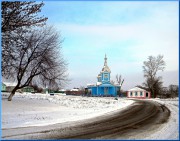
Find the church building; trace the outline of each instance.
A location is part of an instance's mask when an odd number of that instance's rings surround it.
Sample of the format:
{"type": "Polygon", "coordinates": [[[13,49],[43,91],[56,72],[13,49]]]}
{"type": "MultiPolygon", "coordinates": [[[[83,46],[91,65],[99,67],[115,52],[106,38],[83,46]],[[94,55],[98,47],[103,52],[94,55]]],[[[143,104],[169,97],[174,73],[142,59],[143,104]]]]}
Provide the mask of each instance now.
{"type": "Polygon", "coordinates": [[[111,71],[108,66],[107,63],[107,59],[106,54],[104,60],[104,65],[100,73],[99,75],[98,73],[97,79],[97,83],[93,85],[89,84],[88,86],[87,84],[88,92],[89,93],[93,96],[117,96],[117,95],[120,91],[120,85],[116,85],[111,83],[110,80],[111,80],[110,77],[111,71]]]}

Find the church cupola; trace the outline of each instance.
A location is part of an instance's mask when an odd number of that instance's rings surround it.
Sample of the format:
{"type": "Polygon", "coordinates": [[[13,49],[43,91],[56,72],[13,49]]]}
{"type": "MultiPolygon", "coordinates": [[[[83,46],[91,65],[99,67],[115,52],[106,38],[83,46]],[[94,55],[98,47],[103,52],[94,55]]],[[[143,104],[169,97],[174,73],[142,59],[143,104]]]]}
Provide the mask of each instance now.
{"type": "Polygon", "coordinates": [[[107,72],[111,73],[111,71],[107,65],[107,58],[105,53],[104,64],[104,65],[101,72],[107,72]]]}
{"type": "Polygon", "coordinates": [[[98,74],[97,78],[98,82],[101,82],[101,74],[98,74]]]}

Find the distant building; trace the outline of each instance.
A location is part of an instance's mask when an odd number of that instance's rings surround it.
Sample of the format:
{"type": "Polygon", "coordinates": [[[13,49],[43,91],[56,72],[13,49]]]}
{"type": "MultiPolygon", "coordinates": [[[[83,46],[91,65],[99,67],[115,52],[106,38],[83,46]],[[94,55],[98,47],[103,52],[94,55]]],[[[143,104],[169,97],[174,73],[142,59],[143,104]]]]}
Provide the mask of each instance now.
{"type": "Polygon", "coordinates": [[[2,82],[6,85],[6,90],[7,92],[11,92],[15,87],[17,84],[17,83],[6,82],[2,82]]]}
{"type": "Polygon", "coordinates": [[[110,81],[110,75],[111,71],[108,66],[107,63],[107,59],[106,54],[104,60],[104,65],[101,72],[100,73],[97,77],[97,83],[95,84],[89,84],[87,85],[88,93],[92,95],[93,96],[117,96],[117,95],[120,91],[120,85],[112,84],[110,81]]]}
{"type": "Polygon", "coordinates": [[[30,86],[27,86],[21,89],[23,90],[21,91],[26,92],[31,92],[29,93],[34,92],[34,88],[30,86]]]}
{"type": "Polygon", "coordinates": [[[1,91],[4,92],[6,91],[6,86],[3,82],[2,84],[1,91]]]}
{"type": "Polygon", "coordinates": [[[65,89],[61,89],[57,92],[62,93],[66,93],[66,90],[65,89]]]}
{"type": "Polygon", "coordinates": [[[135,87],[127,91],[127,97],[130,98],[151,98],[151,93],[150,92],[145,90],[138,87],[135,87]]]}
{"type": "Polygon", "coordinates": [[[79,89],[75,88],[74,88],[69,91],[79,91],[79,89]]]}
{"type": "Polygon", "coordinates": [[[67,90],[66,91],[66,95],[73,95],[80,96],[85,94],[85,91],[77,89],[78,88],[73,88],[75,89],[67,90]]]}

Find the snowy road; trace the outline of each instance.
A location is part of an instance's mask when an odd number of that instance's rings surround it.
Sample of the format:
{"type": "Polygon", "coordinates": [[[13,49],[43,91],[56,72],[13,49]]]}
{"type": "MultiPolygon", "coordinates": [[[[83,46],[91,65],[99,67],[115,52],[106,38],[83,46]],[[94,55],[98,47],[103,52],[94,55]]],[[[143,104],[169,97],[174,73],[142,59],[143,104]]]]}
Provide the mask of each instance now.
{"type": "Polygon", "coordinates": [[[143,139],[146,135],[146,137],[155,132],[154,128],[155,129],[161,128],[162,124],[166,122],[169,118],[170,112],[165,106],[153,101],[135,100],[136,101],[125,109],[114,112],[109,113],[104,116],[103,115],[98,117],[80,121],[57,124],[35,127],[24,127],[4,129],[3,132],[4,136],[1,138],[8,139],[108,139],[143,139]]]}

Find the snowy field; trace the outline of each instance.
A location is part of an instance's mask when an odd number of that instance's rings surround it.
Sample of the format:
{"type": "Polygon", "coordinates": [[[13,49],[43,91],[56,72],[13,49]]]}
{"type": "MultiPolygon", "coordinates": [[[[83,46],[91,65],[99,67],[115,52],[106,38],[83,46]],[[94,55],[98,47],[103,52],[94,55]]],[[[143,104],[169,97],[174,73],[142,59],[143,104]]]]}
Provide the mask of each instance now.
{"type": "Polygon", "coordinates": [[[74,96],[60,95],[56,95],[52,96],[44,94],[24,94],[16,93],[12,101],[7,101],[7,98],[9,94],[3,92],[2,97],[2,128],[8,128],[21,127],[32,126],[36,125],[37,126],[45,125],[57,123],[62,123],[68,121],[75,121],[84,119],[88,119],[94,117],[99,116],[118,109],[122,109],[127,106],[133,103],[133,101],[132,100],[128,100],[122,99],[116,100],[115,101],[113,97],[100,98],[102,97],[88,97],[74,96]]]}
{"type": "MultiPolygon", "coordinates": [[[[130,100],[126,98],[119,98],[118,100],[114,100],[114,98],[110,97],[86,97],[76,96],[58,95],[52,96],[44,94],[24,94],[16,93],[11,102],[7,101],[8,94],[3,92],[2,97],[2,129],[9,128],[19,127],[34,126],[34,125],[39,126],[58,123],[61,123],[69,121],[75,121],[92,118],[97,116],[104,115],[110,112],[120,109],[126,108],[128,105],[133,104],[133,100],[130,100]]],[[[163,128],[157,129],[156,133],[150,135],[142,138],[145,139],[166,139],[164,140],[171,139],[179,139],[179,98],[173,99],[150,99],[165,105],[170,109],[171,113],[170,117],[167,123],[160,126],[163,128]]]]}

